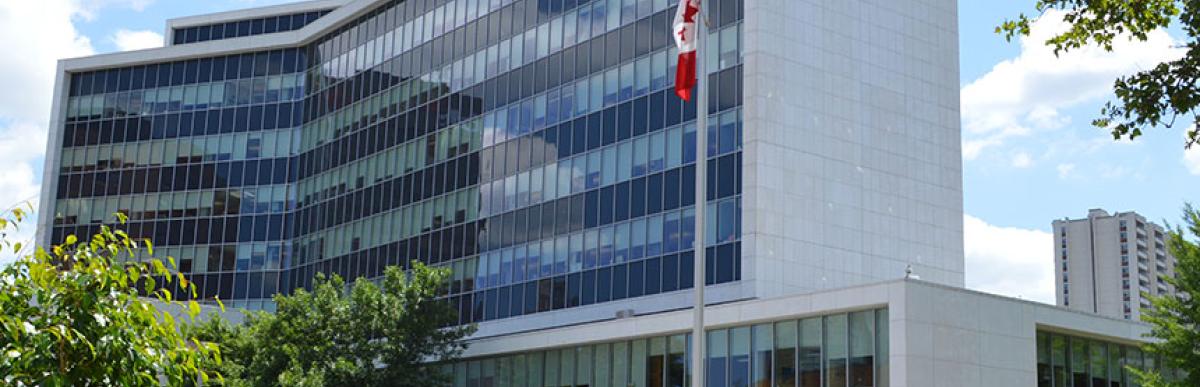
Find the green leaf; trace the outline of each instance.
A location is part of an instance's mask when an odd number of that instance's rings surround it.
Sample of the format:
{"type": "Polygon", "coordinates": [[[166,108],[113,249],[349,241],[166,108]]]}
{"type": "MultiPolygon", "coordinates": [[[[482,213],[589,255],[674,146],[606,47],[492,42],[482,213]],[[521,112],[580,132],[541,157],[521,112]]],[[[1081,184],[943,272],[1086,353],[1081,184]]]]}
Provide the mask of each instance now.
{"type": "Polygon", "coordinates": [[[155,274],[160,275],[165,275],[169,274],[169,273],[163,264],[160,260],[155,259],[150,261],[152,265],[155,274]]]}
{"type": "MultiPolygon", "coordinates": [[[[214,352],[195,350],[185,334],[192,319],[179,320],[139,296],[138,286],[144,286],[158,295],[169,305],[184,305],[174,301],[171,289],[156,289],[154,277],[142,275],[143,266],[122,261],[130,257],[123,231],[102,227],[82,245],[76,236],[67,237],[64,244],[52,247],[53,256],[38,246],[7,269],[0,270],[0,342],[15,343],[27,336],[41,342],[20,343],[17,347],[2,345],[4,355],[0,365],[4,385],[31,385],[64,386],[102,384],[141,387],[168,385],[185,385],[200,378],[200,373],[218,366],[214,352]]],[[[0,245],[24,250],[26,244],[7,241],[9,234],[0,232],[0,245]]],[[[189,313],[198,307],[190,304],[184,307],[189,313]]],[[[173,278],[177,275],[167,272],[163,278],[173,278]]],[[[154,264],[146,264],[146,269],[154,268],[154,264]]]]}
{"type": "Polygon", "coordinates": [[[230,327],[213,320],[203,325],[204,340],[220,343],[223,369],[231,371],[221,375],[231,381],[271,380],[284,385],[354,385],[347,380],[384,380],[385,376],[399,380],[421,380],[427,385],[446,385],[449,379],[423,361],[391,361],[384,367],[363,367],[379,359],[424,359],[434,355],[436,362],[452,362],[465,347],[461,340],[475,330],[469,326],[444,328],[458,323],[455,311],[437,298],[439,289],[445,286],[448,271],[415,263],[409,275],[399,268],[387,267],[380,285],[364,279],[354,281],[346,292],[343,280],[337,276],[317,278],[311,291],[299,290],[289,295],[276,295],[277,313],[248,315],[246,325],[230,327]],[[424,338],[418,343],[413,343],[411,338],[424,338]],[[417,310],[421,313],[403,313],[417,310]]]}

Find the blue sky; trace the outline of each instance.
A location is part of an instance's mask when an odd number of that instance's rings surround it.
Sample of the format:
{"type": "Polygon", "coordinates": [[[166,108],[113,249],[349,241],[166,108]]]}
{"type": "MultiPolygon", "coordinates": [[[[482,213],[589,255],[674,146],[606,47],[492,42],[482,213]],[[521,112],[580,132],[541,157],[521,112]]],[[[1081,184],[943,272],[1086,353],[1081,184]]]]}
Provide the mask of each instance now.
{"type": "MultiPolygon", "coordinates": [[[[1053,15],[1038,22],[1034,39],[1009,43],[992,31],[1005,18],[1032,11],[1034,0],[1001,1],[959,0],[960,61],[963,96],[965,237],[969,287],[1053,303],[1052,266],[1049,225],[1053,218],[1084,216],[1090,207],[1116,211],[1136,210],[1151,220],[1176,220],[1188,193],[1200,192],[1200,152],[1184,157],[1182,128],[1152,130],[1135,142],[1113,142],[1107,132],[1089,125],[1103,103],[1111,97],[1112,79],[1178,54],[1171,48],[1178,36],[1165,31],[1152,36],[1151,42],[1123,44],[1113,54],[1091,49],[1055,59],[1039,42],[1061,25],[1053,15]]],[[[285,2],[278,0],[47,0],[0,2],[0,50],[31,54],[0,59],[0,84],[11,90],[31,90],[29,94],[11,93],[0,97],[0,203],[10,203],[35,197],[41,177],[54,59],[161,45],[161,29],[169,18],[285,2]]]]}
{"type": "MultiPolygon", "coordinates": [[[[1189,172],[1183,161],[1182,134],[1180,129],[1152,130],[1131,144],[1113,142],[1107,131],[1091,126],[1090,121],[1097,116],[1101,105],[1111,97],[1111,78],[1090,77],[1075,79],[1093,81],[1105,91],[1104,95],[1064,106],[1058,113],[1066,120],[1060,128],[1034,129],[1031,136],[1013,139],[998,147],[985,149],[976,159],[964,161],[965,209],[967,213],[999,225],[1048,230],[1051,219],[1064,216],[1079,217],[1092,207],[1118,211],[1136,210],[1152,220],[1177,221],[1182,203],[1188,199],[1186,192],[1198,192],[1200,177],[1189,172]],[[1029,155],[1031,165],[1024,167],[1014,166],[1014,158],[1023,152],[1029,155]],[[1070,170],[1060,176],[1059,165],[1070,170]]],[[[961,82],[964,87],[991,73],[997,64],[1022,55],[1022,46],[1017,43],[1007,43],[991,29],[1005,16],[1030,11],[1016,5],[1033,1],[1012,1],[1000,2],[960,0],[961,82]]],[[[1046,89],[1063,86],[1081,94],[1088,86],[1075,84],[1068,76],[1062,85],[1047,85],[1046,89]]],[[[1058,83],[1051,77],[1047,77],[1046,83],[1058,83]]],[[[963,136],[968,141],[973,137],[968,133],[963,136]]]]}

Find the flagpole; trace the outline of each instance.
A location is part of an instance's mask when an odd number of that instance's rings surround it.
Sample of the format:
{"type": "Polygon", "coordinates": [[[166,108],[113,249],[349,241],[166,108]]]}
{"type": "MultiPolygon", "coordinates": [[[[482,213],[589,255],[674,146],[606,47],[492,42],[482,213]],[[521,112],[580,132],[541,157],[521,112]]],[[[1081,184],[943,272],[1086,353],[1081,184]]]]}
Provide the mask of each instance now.
{"type": "Polygon", "coordinates": [[[693,309],[694,321],[692,333],[693,340],[692,361],[692,387],[704,387],[706,375],[706,338],[704,314],[705,307],[706,261],[706,235],[707,143],[708,115],[707,111],[708,97],[706,60],[707,14],[704,10],[707,1],[700,1],[700,19],[694,23],[697,29],[696,54],[697,91],[696,106],[697,110],[696,127],[695,205],[694,256],[694,274],[693,285],[695,300],[693,309]]]}

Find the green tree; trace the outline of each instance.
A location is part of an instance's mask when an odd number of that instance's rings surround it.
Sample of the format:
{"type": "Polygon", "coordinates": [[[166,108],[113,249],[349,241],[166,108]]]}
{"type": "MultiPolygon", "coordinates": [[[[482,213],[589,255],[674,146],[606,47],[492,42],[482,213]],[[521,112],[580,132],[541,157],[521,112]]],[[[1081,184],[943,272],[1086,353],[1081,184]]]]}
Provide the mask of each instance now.
{"type": "Polygon", "coordinates": [[[1184,222],[1187,228],[1176,227],[1169,232],[1167,243],[1169,251],[1177,260],[1176,270],[1177,276],[1164,279],[1181,294],[1177,295],[1149,296],[1153,307],[1144,311],[1143,320],[1152,325],[1151,337],[1158,340],[1143,346],[1148,354],[1161,356],[1164,370],[1183,371],[1176,375],[1155,370],[1132,370],[1146,387],[1171,387],[1200,386],[1200,299],[1188,295],[1200,295],[1200,247],[1194,241],[1200,238],[1200,211],[1189,205],[1184,209],[1184,222]],[[1190,234],[1191,241],[1185,236],[1190,234]]]}
{"type": "Polygon", "coordinates": [[[387,268],[379,284],[360,278],[349,289],[339,276],[329,278],[319,275],[312,291],[297,290],[293,295],[276,295],[277,310],[274,314],[259,312],[248,316],[246,324],[238,326],[216,319],[198,327],[197,337],[219,344],[225,361],[221,369],[228,386],[421,386],[438,385],[448,381],[439,364],[457,358],[465,348],[462,339],[474,332],[474,327],[456,326],[456,311],[446,303],[435,298],[446,283],[449,271],[415,263],[408,273],[396,267],[387,268]]]}
{"type": "MultiPolygon", "coordinates": [[[[1153,127],[1173,127],[1182,116],[1184,126],[1200,122],[1195,112],[1200,99],[1200,85],[1196,84],[1200,76],[1200,1],[1192,0],[1038,0],[1036,6],[1040,14],[1052,9],[1065,11],[1064,20],[1069,26],[1066,31],[1049,39],[1046,44],[1054,48],[1056,55],[1091,44],[1096,44],[1111,52],[1114,40],[1124,36],[1145,41],[1149,33],[1177,22],[1186,35],[1184,42],[1185,55],[1179,59],[1161,63],[1156,66],[1116,80],[1114,86],[1117,101],[1107,103],[1093,122],[1095,126],[1111,130],[1114,139],[1139,137],[1145,129],[1153,127]]],[[[1017,35],[1029,35],[1033,19],[1021,13],[1016,19],[1003,22],[996,30],[1010,40],[1017,35]]],[[[1200,140],[1200,133],[1194,128],[1187,133],[1185,146],[1189,148],[1200,140]]]]}
{"type": "Polygon", "coordinates": [[[200,364],[216,364],[220,360],[216,348],[188,338],[178,328],[179,321],[169,308],[180,307],[182,320],[196,319],[201,307],[194,302],[178,303],[165,285],[173,283],[190,292],[195,288],[181,275],[173,272],[161,261],[152,259],[139,263],[128,260],[140,250],[153,255],[151,244],[135,241],[122,231],[104,227],[88,241],[80,241],[74,236],[68,236],[63,244],[49,249],[37,248],[26,254],[21,243],[9,240],[10,234],[27,215],[20,207],[0,219],[1,249],[24,255],[0,272],[0,384],[10,386],[132,386],[187,385],[211,377],[200,364]],[[158,289],[143,293],[138,289],[158,289]],[[151,298],[139,296],[148,292],[151,298]]]}

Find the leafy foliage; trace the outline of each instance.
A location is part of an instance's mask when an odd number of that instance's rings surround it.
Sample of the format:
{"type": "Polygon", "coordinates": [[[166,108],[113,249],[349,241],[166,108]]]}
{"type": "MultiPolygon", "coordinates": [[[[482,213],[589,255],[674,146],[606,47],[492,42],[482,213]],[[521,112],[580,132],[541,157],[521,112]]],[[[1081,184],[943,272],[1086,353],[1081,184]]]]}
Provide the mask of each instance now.
{"type": "Polygon", "coordinates": [[[1178,376],[1173,372],[1166,374],[1151,370],[1133,370],[1145,387],[1171,387],[1200,386],[1200,299],[1189,295],[1200,295],[1200,246],[1184,236],[1189,234],[1194,239],[1200,239],[1200,212],[1189,205],[1185,208],[1184,215],[1187,230],[1177,227],[1169,233],[1168,248],[1177,261],[1176,269],[1177,277],[1166,277],[1166,281],[1177,289],[1180,295],[1148,296],[1152,303],[1152,309],[1146,309],[1142,319],[1154,326],[1150,335],[1158,341],[1143,346],[1147,353],[1161,356],[1163,360],[1163,369],[1182,371],[1178,376]]]}
{"type": "Polygon", "coordinates": [[[461,340],[473,332],[473,327],[448,327],[456,323],[455,311],[447,304],[435,298],[448,279],[448,270],[432,268],[415,261],[409,274],[396,267],[388,267],[379,285],[365,279],[358,279],[349,290],[340,277],[326,278],[319,274],[312,292],[297,290],[294,295],[276,295],[277,311],[273,314],[259,312],[249,316],[246,325],[235,326],[217,319],[197,327],[197,337],[219,344],[226,361],[221,369],[228,386],[424,386],[445,384],[449,375],[442,375],[439,363],[455,359],[466,346],[461,340]]]}
{"type": "MultiPolygon", "coordinates": [[[[1166,27],[1177,21],[1187,36],[1184,43],[1185,55],[1179,59],[1158,64],[1154,67],[1116,80],[1113,88],[1118,101],[1107,103],[1093,122],[1094,126],[1110,129],[1115,139],[1133,139],[1142,135],[1144,129],[1157,126],[1172,127],[1180,116],[1190,116],[1190,122],[1200,127],[1200,120],[1195,113],[1200,100],[1200,86],[1196,85],[1200,77],[1200,1],[1192,0],[1037,0],[1037,10],[1042,13],[1052,9],[1065,11],[1064,21],[1070,25],[1066,31],[1048,40],[1046,44],[1053,47],[1056,55],[1094,43],[1107,50],[1112,51],[1114,39],[1127,34],[1130,38],[1145,41],[1150,32],[1166,27]]],[[[1018,35],[1028,35],[1034,19],[1023,14],[1014,20],[1007,20],[995,29],[1009,40],[1018,35]]],[[[1200,132],[1193,128],[1188,132],[1185,146],[1189,148],[1200,140],[1200,132]]]]}
{"type": "MultiPolygon", "coordinates": [[[[215,346],[191,340],[178,329],[176,317],[168,308],[179,307],[188,319],[195,319],[201,308],[194,302],[178,303],[164,284],[176,283],[180,289],[195,291],[183,276],[168,269],[175,264],[169,257],[168,264],[153,259],[139,263],[126,260],[142,249],[152,256],[152,245],[132,240],[125,232],[104,226],[90,241],[80,241],[73,235],[49,251],[39,247],[0,272],[0,384],[15,386],[148,386],[193,384],[210,376],[202,364],[219,364],[220,356],[215,346]],[[139,297],[139,289],[150,289],[151,299],[139,297]]],[[[27,213],[18,207],[0,222],[0,230],[12,231],[27,213]]],[[[21,253],[21,244],[4,240],[0,247],[21,253]]]]}

